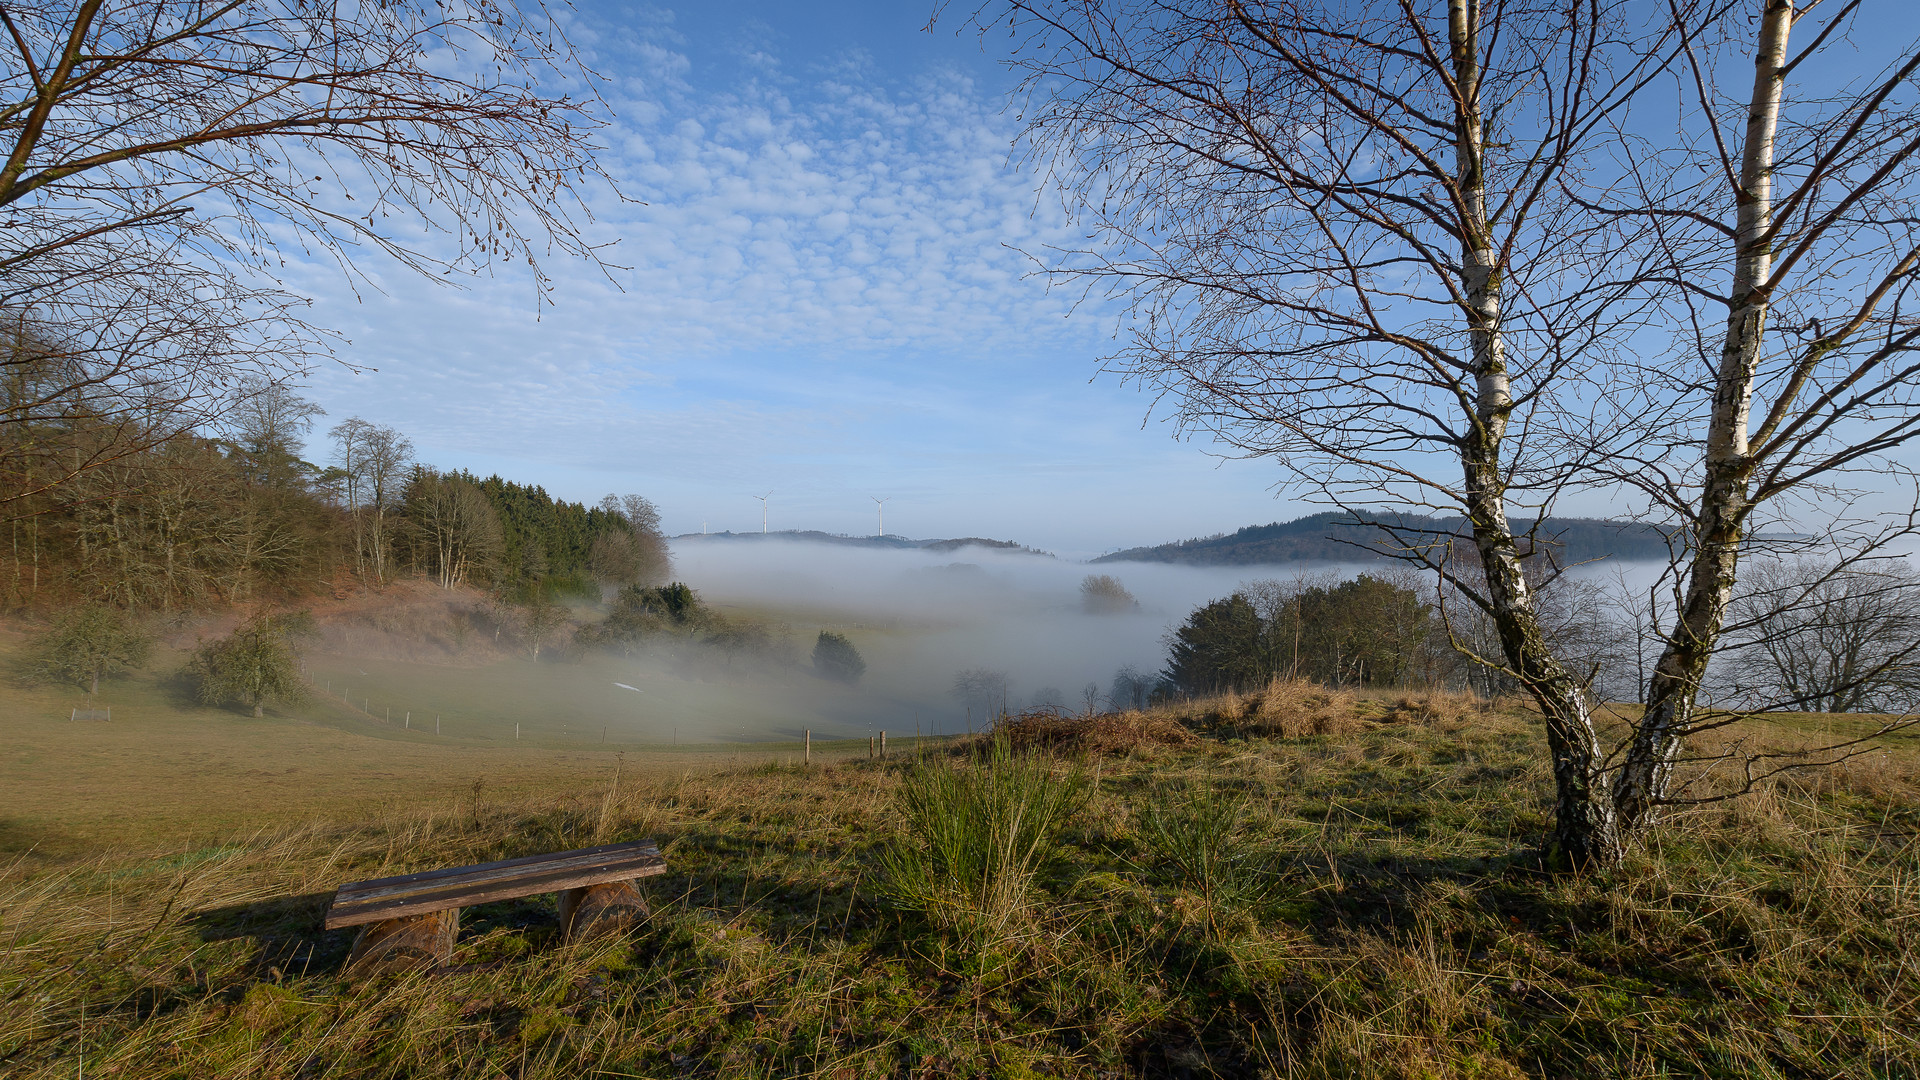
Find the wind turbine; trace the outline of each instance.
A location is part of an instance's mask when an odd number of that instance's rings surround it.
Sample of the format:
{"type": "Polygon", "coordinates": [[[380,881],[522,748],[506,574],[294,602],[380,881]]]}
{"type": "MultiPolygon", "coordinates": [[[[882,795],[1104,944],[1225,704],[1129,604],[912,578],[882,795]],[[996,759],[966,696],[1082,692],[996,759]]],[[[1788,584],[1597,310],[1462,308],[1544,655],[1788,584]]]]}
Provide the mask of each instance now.
{"type": "Polygon", "coordinates": [[[890,501],[891,497],[884,498],[874,497],[869,497],[876,502],[878,531],[876,535],[881,538],[885,537],[883,510],[885,502],[890,501]]]}
{"type": "Polygon", "coordinates": [[[767,512],[768,500],[774,492],[770,490],[766,495],[752,496],[762,502],[763,506],[763,536],[767,531],[767,512]]]}

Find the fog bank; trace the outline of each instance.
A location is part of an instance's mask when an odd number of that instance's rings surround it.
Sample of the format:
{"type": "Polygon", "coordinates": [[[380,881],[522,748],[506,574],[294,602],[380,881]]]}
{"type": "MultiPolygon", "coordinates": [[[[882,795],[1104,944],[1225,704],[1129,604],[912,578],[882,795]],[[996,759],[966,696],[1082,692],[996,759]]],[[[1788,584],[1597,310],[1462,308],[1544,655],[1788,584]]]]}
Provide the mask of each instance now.
{"type": "Polygon", "coordinates": [[[786,540],[712,542],[684,539],[674,544],[675,575],[728,615],[761,617],[789,624],[803,660],[820,628],[848,634],[868,662],[866,675],[851,693],[827,684],[788,686],[785,696],[797,714],[812,715],[814,730],[859,734],[871,730],[953,732],[981,722],[950,694],[957,673],[972,668],[1003,672],[1009,682],[1007,705],[1019,709],[1050,689],[1065,703],[1078,708],[1090,683],[1104,696],[1117,669],[1124,665],[1155,672],[1165,661],[1164,635],[1198,605],[1227,594],[1249,579],[1361,567],[1335,566],[1199,568],[1161,564],[1088,564],[969,546],[956,552],[890,551],[786,540]],[[1084,608],[1079,585],[1093,572],[1117,577],[1139,602],[1131,611],[1095,615],[1084,608]]]}

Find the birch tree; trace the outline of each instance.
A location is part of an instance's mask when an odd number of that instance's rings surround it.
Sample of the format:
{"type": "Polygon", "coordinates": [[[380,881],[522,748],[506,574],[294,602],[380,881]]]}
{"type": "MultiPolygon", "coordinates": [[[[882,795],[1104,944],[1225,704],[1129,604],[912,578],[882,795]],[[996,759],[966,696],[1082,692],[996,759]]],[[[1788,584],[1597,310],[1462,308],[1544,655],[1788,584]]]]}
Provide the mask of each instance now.
{"type": "MultiPolygon", "coordinates": [[[[1688,545],[1671,581],[1674,616],[1648,683],[1646,709],[1621,766],[1615,800],[1624,827],[1636,831],[1652,825],[1672,801],[1673,775],[1689,736],[1732,721],[1699,715],[1699,696],[1739,583],[1740,565],[1762,523],[1795,513],[1820,525],[1820,504],[1840,502],[1866,471],[1883,478],[1901,472],[1895,452],[1920,433],[1920,327],[1912,309],[1920,230],[1910,208],[1920,194],[1919,39],[1884,37],[1893,6],[1799,0],[1756,0],[1723,8],[1674,2],[1668,12],[1686,47],[1679,104],[1693,136],[1649,155],[1643,139],[1622,148],[1638,163],[1595,207],[1648,236],[1655,274],[1681,286],[1664,309],[1675,328],[1674,369],[1655,369],[1659,394],[1680,407],[1612,472],[1686,530],[1688,545]],[[1849,52],[1869,44],[1882,58],[1861,72],[1849,52]],[[1684,436],[1685,455],[1650,451],[1675,434],[1684,436]]],[[[1834,537],[1850,563],[1911,530],[1912,515],[1896,515],[1879,532],[1834,537]]]]}
{"type": "Polygon", "coordinates": [[[1274,0],[1017,0],[979,19],[1014,27],[1027,145],[1092,243],[1042,255],[1056,282],[1110,295],[1130,313],[1125,346],[1110,367],[1174,404],[1185,424],[1275,462],[1298,489],[1348,510],[1388,504],[1466,519],[1459,536],[1372,514],[1388,551],[1427,567],[1495,630],[1496,656],[1453,642],[1521,686],[1542,712],[1556,790],[1550,849],[1572,866],[1614,863],[1675,799],[1671,773],[1698,722],[1694,707],[1757,512],[1900,446],[1913,434],[1911,328],[1900,311],[1915,263],[1900,193],[1909,191],[1913,48],[1858,86],[1831,66],[1800,63],[1839,44],[1861,3],[1828,4],[1798,59],[1785,46],[1800,12],[1790,0],[1674,0],[1662,6],[1557,0],[1274,0]],[[1555,646],[1537,591],[1558,572],[1539,525],[1570,496],[1620,506],[1637,491],[1637,511],[1676,535],[1675,593],[1645,717],[1618,754],[1600,741],[1590,677],[1555,646]],[[1812,319],[1769,333],[1767,319],[1798,259],[1812,319]],[[1789,158],[1775,153],[1788,102],[1802,110],[1789,158]],[[1750,93],[1725,91],[1726,70],[1751,63],[1750,93]],[[1784,91],[1795,72],[1821,82],[1795,102],[1784,91]],[[1787,159],[1800,179],[1783,199],[1778,176],[1787,159]]]}

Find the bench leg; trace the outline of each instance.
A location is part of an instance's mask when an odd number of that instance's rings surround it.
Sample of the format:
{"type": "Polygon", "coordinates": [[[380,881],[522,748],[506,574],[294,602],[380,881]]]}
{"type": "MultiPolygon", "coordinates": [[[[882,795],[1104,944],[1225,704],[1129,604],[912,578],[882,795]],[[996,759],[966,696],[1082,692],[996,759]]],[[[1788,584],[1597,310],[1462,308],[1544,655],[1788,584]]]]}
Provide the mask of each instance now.
{"type": "Polygon", "coordinates": [[[632,881],[616,881],[560,891],[559,909],[563,941],[582,940],[602,933],[624,929],[650,914],[648,906],[632,881]]]}
{"type": "Polygon", "coordinates": [[[363,926],[356,938],[347,962],[347,974],[352,977],[364,977],[393,972],[426,970],[446,965],[450,961],[458,932],[459,908],[450,908],[420,915],[377,922],[363,926]]]}

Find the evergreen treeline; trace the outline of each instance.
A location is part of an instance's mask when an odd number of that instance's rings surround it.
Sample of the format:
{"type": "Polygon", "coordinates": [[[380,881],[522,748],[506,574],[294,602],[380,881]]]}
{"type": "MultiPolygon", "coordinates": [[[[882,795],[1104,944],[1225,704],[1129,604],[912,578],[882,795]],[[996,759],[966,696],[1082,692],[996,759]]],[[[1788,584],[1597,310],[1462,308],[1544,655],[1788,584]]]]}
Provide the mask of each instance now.
{"type": "Polygon", "coordinates": [[[609,496],[596,507],[554,498],[539,486],[461,472],[444,473],[413,460],[411,443],[400,432],[352,417],[328,430],[329,462],[317,465],[300,454],[321,410],[278,383],[242,379],[219,429],[166,429],[160,420],[90,412],[83,401],[37,417],[31,373],[15,370],[0,402],[0,504],[10,510],[0,590],[8,607],[58,608],[88,601],[134,611],[172,611],[258,600],[283,600],[416,574],[446,585],[479,584],[517,601],[665,580],[671,569],[656,510],[642,496],[609,496]]]}

